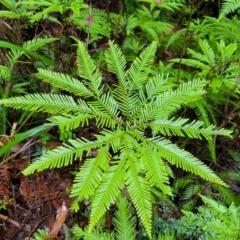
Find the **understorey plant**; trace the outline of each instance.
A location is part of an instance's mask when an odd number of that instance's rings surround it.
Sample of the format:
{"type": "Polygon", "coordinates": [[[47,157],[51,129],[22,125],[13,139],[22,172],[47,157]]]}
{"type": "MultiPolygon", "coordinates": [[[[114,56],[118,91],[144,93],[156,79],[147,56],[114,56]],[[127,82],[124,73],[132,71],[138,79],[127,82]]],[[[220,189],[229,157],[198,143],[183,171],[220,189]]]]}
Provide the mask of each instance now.
{"type": "Polygon", "coordinates": [[[52,115],[49,119],[49,126],[59,126],[60,132],[71,131],[80,127],[86,127],[94,122],[99,132],[95,136],[95,140],[89,140],[85,138],[76,138],[53,150],[47,152],[35,161],[22,172],[26,175],[46,169],[66,166],[77,160],[84,160],[76,177],[70,195],[75,198],[72,208],[78,210],[80,202],[86,199],[90,199],[91,205],[90,221],[88,231],[92,231],[99,220],[115,201],[122,190],[127,191],[136,211],[146,230],[147,234],[151,237],[152,231],[152,190],[158,190],[167,195],[173,194],[169,183],[169,176],[171,172],[168,164],[176,166],[199,176],[208,181],[225,186],[227,185],[206,165],[187,151],[180,148],[169,140],[169,136],[175,136],[202,139],[207,139],[216,134],[230,136],[231,131],[223,129],[216,130],[214,126],[203,127],[203,123],[197,120],[191,121],[187,119],[178,117],[177,112],[185,105],[200,100],[205,92],[204,88],[207,83],[203,80],[198,79],[183,83],[171,90],[167,82],[167,78],[160,74],[152,76],[150,72],[157,46],[157,42],[151,43],[129,66],[119,47],[113,42],[109,40],[109,48],[104,52],[108,73],[112,75],[109,82],[96,66],[87,51],[84,43],[78,40],[77,63],[79,79],[56,72],[40,69],[36,75],[39,79],[72,94],[33,94],[1,100],[0,104],[10,107],[32,111],[43,111],[52,115]],[[91,158],[85,158],[93,149],[99,153],[91,158]],[[115,84],[107,84],[114,79],[115,84]]]}

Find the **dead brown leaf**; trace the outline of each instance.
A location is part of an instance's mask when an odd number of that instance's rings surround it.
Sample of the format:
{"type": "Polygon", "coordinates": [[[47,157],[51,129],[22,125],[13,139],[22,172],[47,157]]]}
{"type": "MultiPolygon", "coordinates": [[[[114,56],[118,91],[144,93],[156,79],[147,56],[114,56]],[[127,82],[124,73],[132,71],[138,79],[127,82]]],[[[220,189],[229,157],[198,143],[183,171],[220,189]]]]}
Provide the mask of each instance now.
{"type": "Polygon", "coordinates": [[[62,226],[65,221],[68,214],[68,210],[66,206],[65,201],[63,201],[62,206],[58,209],[58,213],[55,221],[53,225],[52,229],[48,235],[47,239],[49,239],[57,237],[58,232],[61,230],[62,226]]]}

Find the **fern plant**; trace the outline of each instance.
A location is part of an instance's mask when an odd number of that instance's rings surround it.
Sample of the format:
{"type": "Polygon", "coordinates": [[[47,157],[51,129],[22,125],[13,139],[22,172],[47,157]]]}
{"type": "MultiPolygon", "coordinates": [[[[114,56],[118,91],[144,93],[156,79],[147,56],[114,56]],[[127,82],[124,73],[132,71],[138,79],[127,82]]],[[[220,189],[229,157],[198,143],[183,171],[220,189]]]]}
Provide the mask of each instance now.
{"type": "MultiPolygon", "coordinates": [[[[208,99],[210,99],[211,104],[205,99],[203,99],[196,104],[190,104],[191,107],[195,109],[196,113],[201,119],[204,123],[206,127],[210,126],[212,121],[216,121],[215,119],[217,115],[215,111],[218,109],[218,105],[226,103],[226,98],[229,99],[230,95],[238,98],[239,90],[238,79],[239,71],[238,73],[239,64],[235,55],[237,48],[237,44],[233,43],[226,45],[223,39],[213,45],[211,45],[207,40],[203,40],[199,39],[199,45],[202,52],[198,52],[192,49],[188,48],[187,51],[189,55],[189,58],[175,59],[170,60],[170,62],[175,63],[180,63],[188,66],[193,68],[192,72],[195,77],[200,77],[208,81],[208,99]]],[[[208,140],[209,148],[213,161],[216,162],[215,145],[214,138],[208,140]]]]}
{"type": "Polygon", "coordinates": [[[174,117],[175,113],[185,104],[200,100],[205,91],[206,82],[198,79],[181,84],[178,88],[166,90],[165,85],[167,80],[160,74],[150,77],[150,72],[157,46],[157,41],[151,44],[136,58],[128,69],[126,60],[119,47],[111,41],[105,55],[108,71],[116,76],[116,84],[112,86],[103,83],[104,77],[95,65],[82,42],[78,41],[77,61],[79,80],[63,74],[40,69],[36,76],[40,79],[77,96],[77,102],[72,96],[60,94],[35,94],[1,100],[0,104],[10,107],[32,111],[42,111],[55,115],[49,118],[50,125],[57,125],[62,132],[72,130],[82,126],[86,126],[94,122],[100,131],[95,140],[89,140],[85,138],[69,140],[68,144],[48,152],[35,161],[22,172],[26,175],[46,169],[65,166],[78,159],[82,160],[93,149],[98,149],[98,155],[92,158],[87,158],[77,174],[70,194],[76,198],[71,208],[78,210],[78,201],[91,198],[91,219],[88,230],[91,232],[98,221],[116,199],[122,189],[126,188],[141,220],[149,236],[151,236],[151,219],[152,213],[151,190],[154,187],[166,194],[171,195],[171,189],[169,185],[167,162],[197,175],[209,181],[225,186],[226,184],[208,168],[205,164],[185,150],[180,148],[169,140],[168,136],[186,136],[192,138],[203,138],[207,139],[213,135],[218,134],[230,136],[230,131],[224,129],[216,130],[212,124],[206,128],[202,127],[203,123],[196,120],[191,122],[187,119],[174,117]]]}

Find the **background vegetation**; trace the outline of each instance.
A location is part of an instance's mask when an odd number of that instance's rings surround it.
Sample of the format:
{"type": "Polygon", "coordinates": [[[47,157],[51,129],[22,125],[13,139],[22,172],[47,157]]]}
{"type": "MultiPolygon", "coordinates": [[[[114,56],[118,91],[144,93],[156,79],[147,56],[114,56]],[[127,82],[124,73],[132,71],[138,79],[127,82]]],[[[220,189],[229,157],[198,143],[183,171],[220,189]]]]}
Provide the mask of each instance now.
{"type": "Polygon", "coordinates": [[[239,92],[240,25],[239,16],[240,0],[213,1],[175,0],[146,0],[98,1],[92,0],[10,1],[0,0],[0,116],[0,226],[3,239],[178,239],[239,239],[239,180],[240,155],[239,150],[239,92]]]}

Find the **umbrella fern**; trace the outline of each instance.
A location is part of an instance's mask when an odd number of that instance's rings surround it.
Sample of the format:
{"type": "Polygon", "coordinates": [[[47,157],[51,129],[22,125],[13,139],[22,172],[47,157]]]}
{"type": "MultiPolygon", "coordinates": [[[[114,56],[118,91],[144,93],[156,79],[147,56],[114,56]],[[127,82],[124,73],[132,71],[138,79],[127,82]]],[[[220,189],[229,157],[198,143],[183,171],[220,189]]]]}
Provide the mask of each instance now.
{"type": "Polygon", "coordinates": [[[209,181],[225,186],[227,185],[217,176],[201,161],[185,150],[181,149],[166,138],[173,135],[207,139],[211,136],[217,134],[229,136],[231,132],[223,129],[217,130],[211,125],[204,129],[202,122],[179,118],[174,118],[175,112],[186,104],[198,101],[205,92],[206,82],[199,79],[181,84],[178,88],[166,90],[164,84],[166,80],[163,75],[150,76],[150,70],[157,47],[156,41],[150,44],[132,64],[128,69],[124,55],[118,46],[110,41],[109,48],[105,53],[108,71],[116,76],[117,82],[115,86],[106,88],[103,82],[103,76],[88,53],[83,43],[79,41],[77,53],[78,74],[81,80],[61,74],[40,69],[36,76],[40,79],[79,97],[78,101],[69,95],[36,94],[1,100],[0,103],[10,107],[34,111],[43,111],[54,115],[48,119],[51,125],[58,125],[63,132],[75,129],[80,126],[87,126],[93,119],[100,131],[95,140],[81,139],[74,139],[56,149],[49,151],[25,169],[22,173],[26,175],[49,168],[60,167],[67,165],[78,159],[82,160],[92,149],[98,149],[98,156],[87,158],[75,178],[71,193],[75,199],[72,208],[77,210],[79,201],[91,198],[91,220],[87,231],[91,232],[98,221],[117,198],[121,191],[126,188],[140,218],[146,229],[147,233],[151,236],[151,219],[152,215],[151,188],[156,187],[165,194],[171,195],[167,166],[167,162],[199,176],[209,181]],[[146,129],[150,129],[151,134],[146,134],[146,129]]]}

